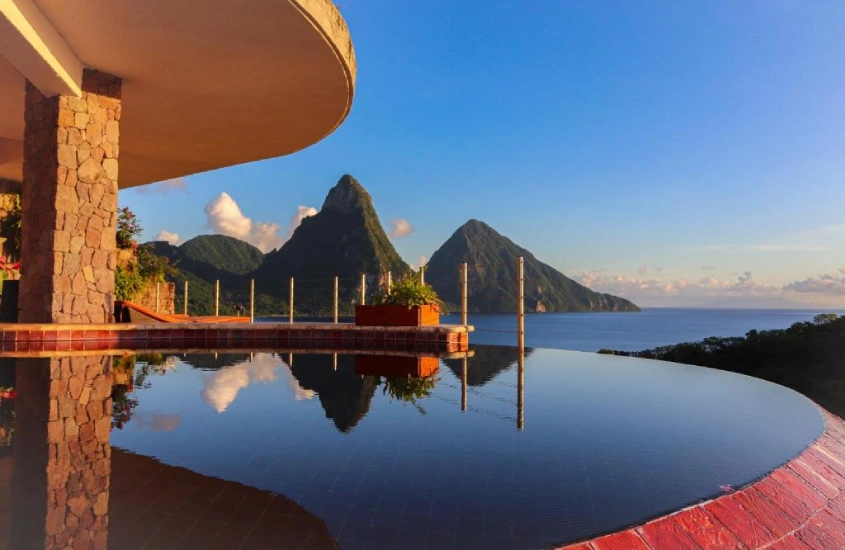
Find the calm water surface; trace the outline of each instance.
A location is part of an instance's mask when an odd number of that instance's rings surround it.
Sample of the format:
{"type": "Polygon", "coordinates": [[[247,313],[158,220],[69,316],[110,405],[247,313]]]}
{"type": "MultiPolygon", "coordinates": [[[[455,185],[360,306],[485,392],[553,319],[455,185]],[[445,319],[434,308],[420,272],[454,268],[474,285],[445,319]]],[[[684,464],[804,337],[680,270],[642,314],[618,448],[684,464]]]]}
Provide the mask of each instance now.
{"type": "MultiPolygon", "coordinates": [[[[797,322],[811,321],[822,310],[665,308],[649,308],[637,313],[559,313],[526,315],[526,344],[537,347],[595,352],[603,348],[627,351],[635,351],[685,342],[698,341],[711,336],[743,336],[752,329],[761,330],[784,329],[797,322]]],[[[476,315],[469,316],[469,322],[477,328],[471,339],[474,344],[515,345],[515,315],[476,315]]],[[[444,323],[460,323],[459,315],[444,316],[444,323]]]]}
{"type": "Polygon", "coordinates": [[[16,386],[0,407],[0,548],[53,547],[73,535],[107,539],[111,548],[241,548],[542,548],[586,538],[635,524],[750,482],[793,457],[822,432],[823,422],[815,406],[798,393],[760,380],[713,370],[650,361],[553,350],[528,350],[521,369],[516,348],[478,346],[470,359],[312,355],[276,353],[1,360],[0,386],[16,386]]]}
{"type": "Polygon", "coordinates": [[[275,353],[18,360],[0,366],[0,379],[17,383],[16,418],[0,415],[0,433],[12,433],[0,456],[0,546],[15,548],[81,533],[107,538],[111,548],[243,547],[442,548],[544,548],[616,530],[746,484],[792,458],[822,432],[823,424],[816,406],[796,392],[756,379],[697,367],[555,350],[529,350],[521,370],[515,348],[479,346],[464,368],[464,359],[341,356],[275,353]],[[69,503],[59,508],[63,523],[56,519],[56,500],[69,503]],[[85,394],[88,404],[80,410],[76,396],[85,394]],[[105,427],[97,416],[108,410],[105,427]]]}

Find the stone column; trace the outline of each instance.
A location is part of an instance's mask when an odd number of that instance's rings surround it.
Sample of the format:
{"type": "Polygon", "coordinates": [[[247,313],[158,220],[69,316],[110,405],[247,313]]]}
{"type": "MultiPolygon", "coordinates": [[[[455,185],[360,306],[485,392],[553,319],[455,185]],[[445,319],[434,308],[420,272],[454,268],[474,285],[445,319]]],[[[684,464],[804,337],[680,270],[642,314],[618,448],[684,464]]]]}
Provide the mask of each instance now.
{"type": "Polygon", "coordinates": [[[13,453],[12,548],[61,549],[65,548],[106,549],[108,536],[108,510],[111,464],[110,432],[112,407],[110,357],[72,357],[57,359],[20,359],[16,369],[16,386],[19,392],[16,404],[16,429],[13,453]]]}
{"type": "Polygon", "coordinates": [[[108,323],[113,313],[116,238],[121,80],[108,74],[86,69],[83,75],[83,97],[62,96],[46,97],[30,83],[26,83],[22,214],[21,279],[19,303],[19,322],[62,323],[108,323]]]}

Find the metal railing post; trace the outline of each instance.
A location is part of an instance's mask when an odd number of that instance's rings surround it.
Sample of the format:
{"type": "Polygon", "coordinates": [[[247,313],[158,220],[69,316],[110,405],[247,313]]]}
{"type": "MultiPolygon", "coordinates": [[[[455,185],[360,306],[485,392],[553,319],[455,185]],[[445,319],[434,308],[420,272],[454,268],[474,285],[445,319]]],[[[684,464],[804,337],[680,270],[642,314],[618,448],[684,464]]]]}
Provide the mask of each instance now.
{"type": "Polygon", "coordinates": [[[255,280],[251,278],[250,283],[250,323],[254,322],[254,300],[255,280]]]}
{"type": "Polygon", "coordinates": [[[334,285],[333,308],[333,321],[336,325],[338,323],[339,315],[339,277],[335,275],[334,280],[334,285]]]}
{"type": "Polygon", "coordinates": [[[524,323],[525,319],[524,314],[524,258],[520,256],[518,259],[517,268],[517,337],[518,335],[517,347],[524,350],[525,340],[524,342],[525,332],[524,323]]]}
{"type": "Polygon", "coordinates": [[[216,281],[215,279],[215,316],[219,316],[219,308],[220,286],[220,282],[218,278],[216,281]]]}
{"type": "Polygon", "coordinates": [[[291,276],[289,284],[289,323],[293,324],[294,320],[294,278],[291,276]]]}
{"type": "Polygon", "coordinates": [[[464,327],[468,325],[468,265],[465,261],[461,266],[461,323],[464,327]]]}

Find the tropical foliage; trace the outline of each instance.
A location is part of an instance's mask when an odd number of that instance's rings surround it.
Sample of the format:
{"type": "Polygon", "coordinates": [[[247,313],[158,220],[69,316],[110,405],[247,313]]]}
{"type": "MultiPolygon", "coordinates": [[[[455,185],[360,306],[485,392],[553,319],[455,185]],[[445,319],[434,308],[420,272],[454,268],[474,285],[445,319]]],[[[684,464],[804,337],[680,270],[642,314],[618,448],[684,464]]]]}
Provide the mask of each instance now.
{"type": "Polygon", "coordinates": [[[15,429],[15,414],[14,405],[17,394],[14,388],[6,387],[0,387],[0,447],[5,447],[11,445],[15,429]]]}
{"type": "Polygon", "coordinates": [[[425,268],[421,268],[420,272],[416,273],[412,273],[402,277],[388,289],[383,287],[381,293],[375,297],[374,302],[377,305],[381,304],[402,305],[410,308],[416,306],[431,305],[435,306],[438,310],[442,307],[442,302],[433,288],[429,285],[423,282],[423,273],[425,268]]]}
{"type": "Polygon", "coordinates": [[[418,400],[429,397],[436,384],[441,378],[430,375],[429,377],[381,377],[380,382],[383,386],[382,390],[384,395],[388,395],[391,400],[395,399],[404,403],[409,403],[415,407],[421,414],[426,415],[425,409],[419,405],[418,400]]]}

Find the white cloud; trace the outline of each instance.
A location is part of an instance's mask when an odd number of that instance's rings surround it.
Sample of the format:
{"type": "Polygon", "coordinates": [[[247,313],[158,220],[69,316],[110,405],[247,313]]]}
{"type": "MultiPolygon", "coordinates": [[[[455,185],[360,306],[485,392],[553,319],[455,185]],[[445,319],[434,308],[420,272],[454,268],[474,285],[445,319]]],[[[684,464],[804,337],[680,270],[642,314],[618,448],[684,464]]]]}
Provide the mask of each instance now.
{"type": "Polygon", "coordinates": [[[420,256],[416,265],[412,265],[410,266],[416,270],[426,265],[428,262],[428,258],[425,256],[420,256]]]}
{"type": "Polygon", "coordinates": [[[389,234],[391,238],[399,238],[407,236],[411,234],[415,231],[414,227],[410,224],[408,220],[400,218],[395,218],[388,220],[392,227],[389,234]]]}
{"type": "Polygon", "coordinates": [[[205,206],[204,211],[207,217],[207,226],[217,233],[241,239],[255,246],[264,252],[279,247],[290,238],[295,230],[301,223],[304,218],[315,215],[318,211],[313,207],[300,205],[291,218],[289,227],[285,235],[280,235],[282,227],[274,222],[256,222],[244,214],[237,202],[227,192],[222,192],[219,196],[211,201],[205,206]]]}
{"type": "Polygon", "coordinates": [[[641,265],[643,266],[638,267],[637,272],[640,276],[644,276],[647,272],[648,271],[648,267],[645,265],[641,265]]]}
{"type": "Polygon", "coordinates": [[[213,373],[205,380],[201,395],[204,402],[219,413],[225,412],[236,399],[240,391],[255,383],[271,383],[277,381],[279,373],[283,375],[296,400],[310,399],[316,394],[312,391],[303,389],[287,367],[275,354],[259,353],[254,355],[251,361],[247,361],[227,367],[213,373]]]}
{"type": "Polygon", "coordinates": [[[187,193],[187,181],[183,178],[176,178],[148,185],[140,186],[136,188],[137,192],[143,194],[168,194],[171,192],[180,192],[187,193]]]}
{"type": "Polygon", "coordinates": [[[316,215],[318,212],[315,207],[299,205],[295,214],[291,218],[286,240],[290,238],[305,218],[316,215]]]}
{"type": "Polygon", "coordinates": [[[179,245],[181,242],[180,236],[176,233],[165,230],[161,230],[153,239],[155,241],[163,241],[167,242],[172,245],[179,245]]]}
{"type": "Polygon", "coordinates": [[[845,266],[841,267],[840,267],[838,271],[843,274],[845,274],[845,266]]]}
{"type": "Polygon", "coordinates": [[[254,222],[251,218],[244,215],[236,201],[227,192],[222,192],[219,196],[211,201],[205,206],[204,211],[207,217],[207,225],[217,233],[237,238],[247,242],[266,252],[281,245],[285,241],[278,233],[281,228],[278,224],[271,222],[254,222]]]}

